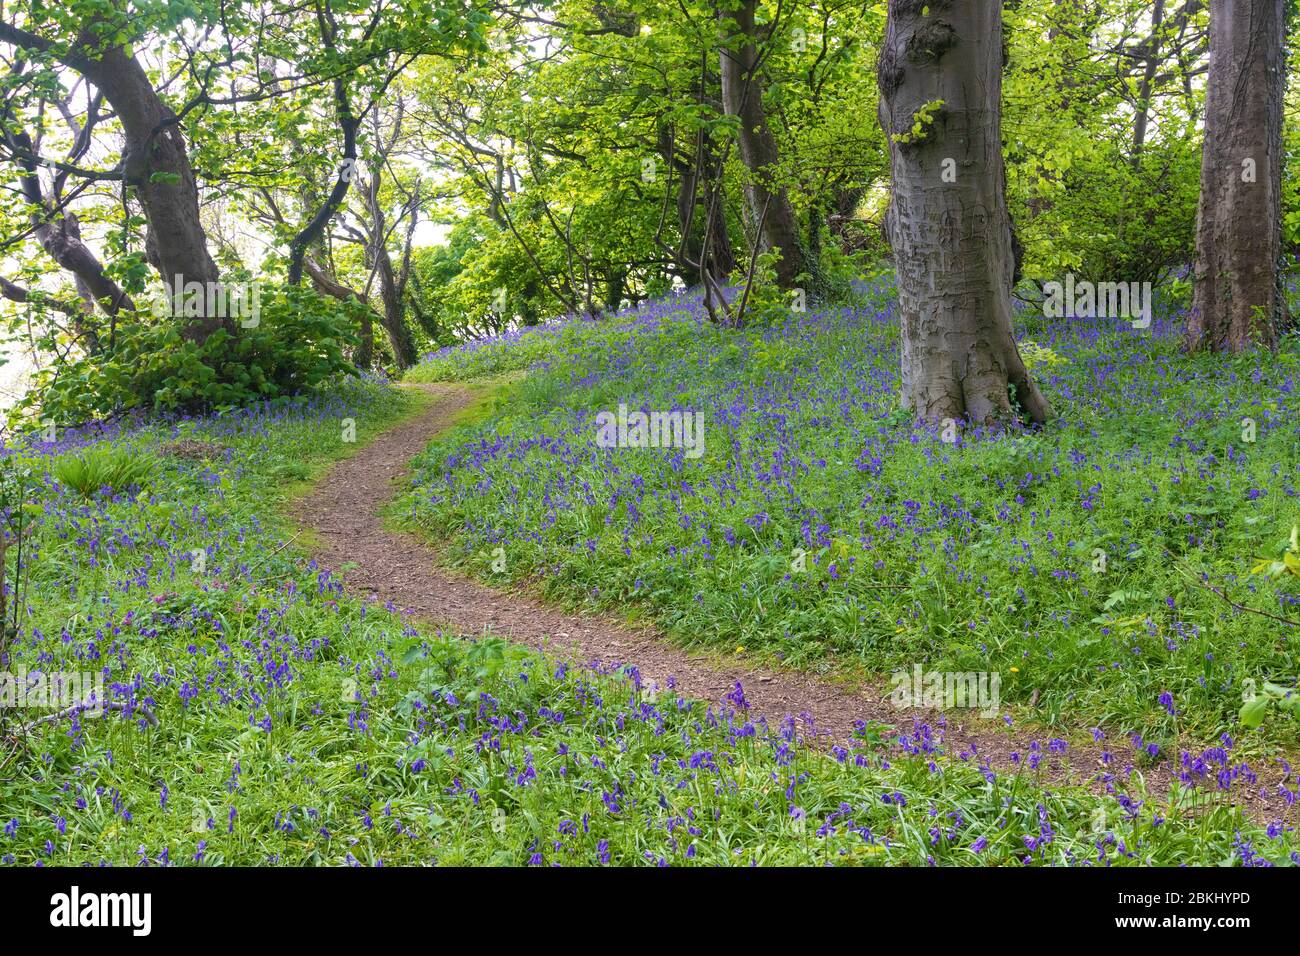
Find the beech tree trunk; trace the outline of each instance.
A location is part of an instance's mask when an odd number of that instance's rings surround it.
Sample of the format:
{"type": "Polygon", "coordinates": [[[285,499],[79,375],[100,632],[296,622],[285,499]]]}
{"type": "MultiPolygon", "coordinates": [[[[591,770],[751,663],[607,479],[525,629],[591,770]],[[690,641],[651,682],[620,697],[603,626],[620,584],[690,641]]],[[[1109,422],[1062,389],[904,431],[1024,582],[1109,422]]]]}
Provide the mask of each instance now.
{"type": "Polygon", "coordinates": [[[1280,284],[1282,127],[1285,63],[1283,54],[1284,0],[1226,0],[1210,4],[1210,64],[1207,91],[1193,302],[1186,328],[1187,349],[1238,352],[1253,346],[1275,347],[1277,328],[1285,324],[1285,301],[1280,284]]]}
{"type": "Polygon", "coordinates": [[[986,424],[1021,416],[1038,423],[1050,418],[1050,408],[1027,372],[1013,339],[1010,291],[1015,270],[1014,239],[1005,197],[1005,178],[1000,131],[1002,51],[1001,3],[960,0],[890,0],[886,36],[879,63],[880,121],[890,139],[892,197],[885,224],[896,263],[902,336],[902,402],[920,418],[933,424],[948,419],[986,424]]]}
{"type": "Polygon", "coordinates": [[[784,288],[795,288],[801,284],[817,286],[819,274],[801,241],[798,222],[785,187],[774,184],[779,156],[776,141],[768,125],[763,104],[763,82],[758,70],[757,26],[754,19],[759,0],[740,0],[738,8],[733,10],[719,8],[718,14],[725,43],[720,55],[722,99],[725,115],[737,117],[741,123],[737,138],[740,157],[748,172],[744,190],[747,205],[757,232],[756,242],[763,251],[780,249],[780,259],[776,267],[777,282],[784,288]],[[734,19],[734,30],[726,23],[734,19]],[[806,280],[798,279],[801,274],[808,276],[806,280]]]}

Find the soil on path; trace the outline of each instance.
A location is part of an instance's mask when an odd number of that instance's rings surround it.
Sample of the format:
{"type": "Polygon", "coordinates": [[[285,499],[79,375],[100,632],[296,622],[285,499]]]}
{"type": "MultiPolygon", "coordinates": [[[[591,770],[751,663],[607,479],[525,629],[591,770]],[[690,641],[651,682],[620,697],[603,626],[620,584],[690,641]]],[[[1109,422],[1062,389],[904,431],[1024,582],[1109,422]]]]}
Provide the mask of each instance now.
{"type": "MultiPolygon", "coordinates": [[[[350,593],[396,606],[424,621],[473,638],[488,632],[577,663],[635,665],[644,682],[660,689],[672,685],[681,695],[717,704],[740,683],[752,718],[764,718],[774,728],[789,714],[800,720],[805,737],[815,734],[836,742],[849,739],[858,721],[872,721],[911,734],[916,718],[937,726],[943,712],[894,707],[887,686],[851,686],[791,670],[770,670],[688,652],[649,627],[630,627],[601,616],[565,613],[521,591],[495,589],[440,566],[439,554],[416,535],[387,529],[380,515],[381,508],[404,490],[410,463],[475,397],[467,388],[453,385],[422,385],[433,399],[428,408],[378,436],[353,456],[337,463],[308,495],[294,504],[294,517],[316,534],[318,561],[330,570],[353,564],[342,576],[350,593]]],[[[948,712],[943,746],[946,753],[1004,772],[1023,768],[1035,743],[1042,749],[1037,775],[1043,780],[1068,781],[1102,789],[1107,773],[1121,779],[1140,771],[1153,800],[1164,800],[1176,775],[1168,760],[1134,772],[1135,753],[1128,737],[1114,735],[1098,744],[1073,742],[1063,756],[1049,752],[1048,740],[1002,721],[975,718],[971,710],[948,712]]],[[[1254,786],[1239,778],[1222,798],[1238,804],[1256,821],[1298,820],[1300,812],[1277,793],[1278,783],[1296,789],[1296,777],[1271,764],[1252,768],[1260,775],[1254,786]]]]}

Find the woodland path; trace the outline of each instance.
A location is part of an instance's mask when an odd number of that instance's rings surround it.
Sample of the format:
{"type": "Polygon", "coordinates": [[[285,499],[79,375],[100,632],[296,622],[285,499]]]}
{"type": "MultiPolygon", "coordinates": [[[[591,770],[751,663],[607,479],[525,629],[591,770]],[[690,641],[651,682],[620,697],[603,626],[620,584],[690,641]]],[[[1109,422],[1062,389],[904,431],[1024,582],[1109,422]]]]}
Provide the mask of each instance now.
{"type": "MultiPolygon", "coordinates": [[[[943,712],[896,708],[889,698],[889,685],[855,686],[792,670],[769,670],[734,660],[688,652],[651,627],[632,627],[600,615],[566,613],[521,590],[495,589],[443,567],[438,552],[419,536],[386,528],[379,511],[404,489],[411,459],[422,452],[475,397],[469,388],[442,384],[415,386],[432,394],[431,405],[373,439],[350,458],[339,461],[292,509],[293,516],[315,535],[317,560],[332,571],[352,564],[341,576],[349,593],[396,607],[429,624],[468,638],[490,633],[578,664],[635,665],[645,683],[660,691],[670,684],[683,696],[717,704],[740,683],[752,719],[764,718],[774,730],[788,714],[797,717],[803,736],[816,735],[826,742],[842,742],[851,736],[857,721],[871,721],[911,734],[915,718],[936,726],[943,712]]],[[[1101,789],[1100,774],[1126,777],[1136,756],[1128,737],[1113,732],[1102,743],[1072,741],[1064,757],[1047,753],[1049,734],[1033,735],[1000,719],[980,719],[970,710],[948,711],[943,747],[948,754],[987,764],[1000,773],[1016,771],[1015,753],[1024,762],[1036,741],[1043,754],[1036,776],[1045,781],[1078,783],[1101,789]],[[1102,761],[1105,749],[1114,754],[1108,765],[1102,761]]],[[[1296,777],[1270,761],[1251,765],[1260,778],[1253,787],[1239,780],[1226,797],[1259,821],[1300,821],[1300,807],[1287,805],[1275,792],[1278,782],[1296,790],[1296,777]]],[[[1152,798],[1164,802],[1175,771],[1167,760],[1141,770],[1152,798]]]]}

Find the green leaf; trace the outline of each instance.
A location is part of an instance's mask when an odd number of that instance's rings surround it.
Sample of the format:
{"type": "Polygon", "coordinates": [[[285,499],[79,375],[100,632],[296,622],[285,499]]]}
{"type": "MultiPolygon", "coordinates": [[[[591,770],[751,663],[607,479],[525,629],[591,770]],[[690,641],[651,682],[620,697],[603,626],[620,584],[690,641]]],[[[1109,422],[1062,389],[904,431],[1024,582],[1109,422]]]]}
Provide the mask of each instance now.
{"type": "Polygon", "coordinates": [[[1241,724],[1245,727],[1253,729],[1261,726],[1269,705],[1269,698],[1260,696],[1246,702],[1241,709],[1239,716],[1241,724]]]}

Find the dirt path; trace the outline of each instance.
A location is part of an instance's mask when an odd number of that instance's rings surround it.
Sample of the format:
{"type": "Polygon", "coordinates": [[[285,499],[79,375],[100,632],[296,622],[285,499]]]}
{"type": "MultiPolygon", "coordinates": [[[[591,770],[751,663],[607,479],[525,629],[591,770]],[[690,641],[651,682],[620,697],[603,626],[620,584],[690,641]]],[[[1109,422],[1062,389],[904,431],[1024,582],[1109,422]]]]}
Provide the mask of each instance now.
{"type": "MultiPolygon", "coordinates": [[[[804,728],[840,741],[849,738],[857,721],[874,721],[910,734],[915,717],[934,723],[941,713],[896,709],[888,698],[888,686],[850,687],[793,671],[771,671],[690,654],[651,629],[627,627],[600,616],[567,614],[520,592],[494,589],[440,567],[438,554],[414,535],[387,530],[377,512],[403,490],[410,461],[473,400],[469,390],[451,385],[420,386],[436,398],[430,408],[377,437],[350,458],[339,462],[293,510],[296,518],[317,534],[319,562],[330,568],[355,563],[343,576],[348,591],[411,611],[418,618],[472,637],[488,632],[579,663],[634,664],[646,682],[662,689],[670,682],[682,695],[715,703],[741,683],[752,716],[765,717],[773,728],[789,714],[801,718],[804,728]]],[[[953,756],[966,753],[1000,771],[1016,769],[1013,753],[1027,758],[1035,741],[1046,751],[1047,740],[1007,726],[1003,721],[971,718],[971,711],[959,710],[948,713],[944,749],[953,756]]],[[[1126,736],[1095,745],[1072,744],[1063,760],[1044,751],[1038,772],[1044,779],[1101,785],[1098,774],[1128,775],[1134,751],[1126,736]],[[1103,747],[1115,754],[1109,764],[1103,763],[1103,747]]],[[[1254,768],[1260,777],[1254,787],[1238,780],[1228,796],[1256,819],[1296,821],[1299,814],[1276,794],[1276,784],[1285,780],[1293,790],[1296,782],[1272,765],[1254,768]]],[[[1167,760],[1143,771],[1150,794],[1164,797],[1175,775],[1167,760]]]]}

